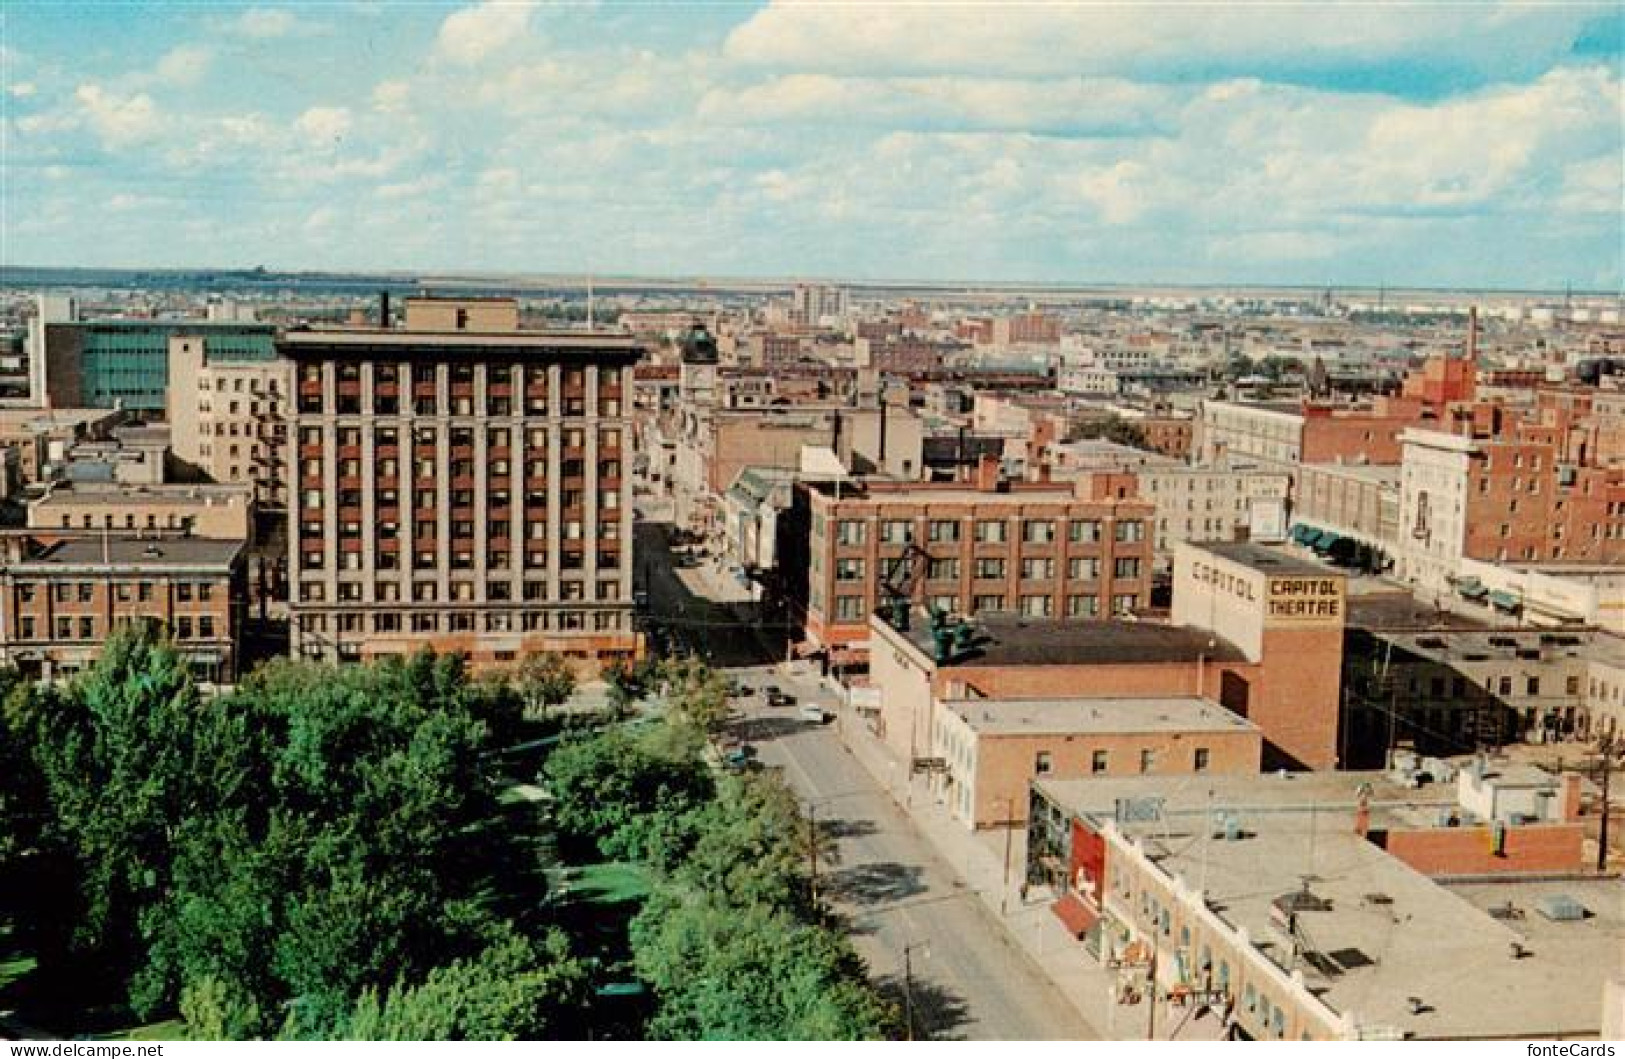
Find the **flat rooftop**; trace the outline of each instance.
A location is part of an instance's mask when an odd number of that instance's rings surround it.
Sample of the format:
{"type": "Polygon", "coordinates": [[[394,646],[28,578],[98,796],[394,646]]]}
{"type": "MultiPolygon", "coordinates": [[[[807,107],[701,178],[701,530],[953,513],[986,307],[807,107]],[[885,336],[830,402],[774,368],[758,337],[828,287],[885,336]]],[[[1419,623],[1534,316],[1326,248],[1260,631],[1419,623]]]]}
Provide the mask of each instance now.
{"type": "MultiPolygon", "coordinates": [[[[983,614],[974,619],[975,636],[971,647],[942,666],[1080,665],[1193,663],[1202,658],[1217,662],[1244,662],[1247,658],[1236,645],[1202,629],[1140,621],[1030,619],[1011,614],[983,614]]],[[[906,637],[929,658],[934,657],[934,644],[929,619],[922,611],[913,614],[906,637]]]]}
{"type": "Polygon", "coordinates": [[[135,485],[76,482],[69,485],[57,484],[47,494],[32,502],[29,506],[43,508],[59,506],[94,504],[113,504],[133,506],[154,505],[168,506],[188,502],[206,505],[248,501],[252,495],[252,486],[222,483],[135,485]]]}
{"type": "Polygon", "coordinates": [[[1271,575],[1309,577],[1346,576],[1344,571],[1330,565],[1313,562],[1294,556],[1282,550],[1250,542],[1195,543],[1188,546],[1198,551],[1204,551],[1219,557],[1271,575]]]}
{"type": "Polygon", "coordinates": [[[1408,1037],[1438,1039],[1596,1035],[1600,1026],[1602,981],[1620,968],[1625,944],[1625,892],[1618,881],[1589,878],[1443,885],[1430,880],[1353,832],[1355,786],[1371,783],[1374,807],[1423,812],[1442,804],[1390,785],[1376,773],[1250,777],[1203,776],[1170,782],[1147,779],[1040,781],[1039,787],[1104,822],[1115,818],[1115,798],[1164,797],[1155,819],[1113,825],[1136,841],[1161,871],[1202,889],[1210,910],[1231,927],[1245,929],[1258,953],[1288,974],[1301,973],[1308,989],[1334,1010],[1367,1027],[1392,1027],[1408,1037]],[[1282,931],[1273,903],[1305,888],[1323,903],[1322,911],[1300,911],[1297,944],[1282,931]],[[1550,922],[1533,907],[1544,896],[1577,898],[1590,915],[1581,922],[1550,922]],[[1229,841],[1211,823],[1219,812],[1235,818],[1239,837],[1229,841]],[[1488,911],[1509,901],[1528,912],[1521,918],[1502,919],[1488,911]],[[1420,1010],[1413,1014],[1411,997],[1420,998],[1420,1010]],[[1515,959],[1514,943],[1527,953],[1515,959]]]}
{"type": "Polygon", "coordinates": [[[1319,462],[1303,464],[1304,468],[1318,472],[1327,473],[1383,485],[1397,485],[1401,479],[1401,467],[1392,465],[1353,464],[1319,462]]]}
{"type": "Polygon", "coordinates": [[[1380,634],[1383,640],[1415,656],[1447,664],[1518,659],[1533,662],[1551,661],[1565,657],[1576,658],[1613,657],[1624,645],[1615,637],[1578,630],[1545,629],[1484,628],[1385,632],[1380,634]]]}
{"type": "Polygon", "coordinates": [[[944,701],[943,706],[961,717],[969,727],[980,733],[999,735],[1101,734],[1184,732],[1257,732],[1257,726],[1214,702],[1198,697],[1151,697],[1135,698],[960,699],[944,701]]]}
{"type": "Polygon", "coordinates": [[[216,569],[230,565],[245,545],[239,541],[184,537],[144,538],[97,535],[60,541],[27,560],[10,565],[13,570],[35,572],[41,569],[122,566],[162,568],[185,567],[216,569]]]}
{"type": "Polygon", "coordinates": [[[553,332],[535,331],[410,331],[396,328],[323,326],[319,328],[289,329],[278,339],[278,346],[296,352],[303,348],[317,349],[350,348],[361,350],[383,346],[480,349],[498,347],[519,349],[540,347],[577,352],[642,352],[642,341],[624,333],[553,332]]]}
{"type": "Polygon", "coordinates": [[[1406,591],[1375,590],[1364,593],[1351,591],[1347,601],[1347,626],[1374,631],[1414,629],[1488,630],[1492,626],[1476,618],[1421,602],[1406,591]]]}
{"type": "Polygon", "coordinates": [[[30,408],[0,408],[0,433],[12,434],[24,431],[42,432],[67,429],[122,416],[122,412],[111,409],[83,409],[61,408],[48,409],[30,408]]]}

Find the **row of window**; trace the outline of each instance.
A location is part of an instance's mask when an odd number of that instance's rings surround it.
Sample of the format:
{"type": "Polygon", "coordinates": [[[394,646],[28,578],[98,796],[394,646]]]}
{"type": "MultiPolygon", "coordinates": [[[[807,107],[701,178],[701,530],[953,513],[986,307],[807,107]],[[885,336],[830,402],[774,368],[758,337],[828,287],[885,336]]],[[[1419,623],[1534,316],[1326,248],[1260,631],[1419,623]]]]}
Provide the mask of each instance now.
{"type": "MultiPolygon", "coordinates": [[[[585,448],[587,434],[584,428],[567,428],[557,431],[543,427],[532,427],[520,432],[529,448],[543,453],[548,449],[551,437],[556,433],[564,450],[585,448]]],[[[516,432],[506,427],[492,427],[485,430],[488,449],[510,449],[516,432]]],[[[473,449],[475,442],[475,429],[470,427],[453,427],[447,433],[447,441],[452,449],[473,449]]],[[[401,440],[401,427],[383,424],[372,431],[375,447],[399,446],[401,440]]],[[[341,447],[359,447],[362,443],[362,427],[341,424],[335,431],[336,444],[341,447]]],[[[409,431],[413,443],[420,448],[433,448],[438,444],[439,432],[434,426],[418,426],[409,431]]],[[[621,443],[621,430],[616,427],[598,430],[598,441],[601,450],[618,450],[621,443]]],[[[318,426],[306,426],[299,429],[300,444],[304,446],[319,446],[323,443],[324,429],[318,426]]]]}
{"type": "MultiPolygon", "coordinates": [[[[834,620],[851,623],[865,620],[869,610],[866,596],[842,595],[835,597],[834,620]]],[[[1017,596],[1017,613],[1028,618],[1049,618],[1055,616],[1054,597],[1048,593],[1017,596]]],[[[1065,599],[1066,618],[1094,618],[1100,615],[1100,597],[1093,595],[1067,595],[1065,599]]],[[[1008,613],[1008,597],[1003,594],[979,594],[973,596],[971,615],[986,613],[1008,613]]],[[[1126,593],[1112,595],[1112,615],[1125,616],[1134,612],[1140,605],[1139,594],[1126,593]]],[[[927,602],[931,607],[949,613],[964,613],[960,608],[961,599],[957,594],[928,595],[927,602]]]]}
{"type": "Polygon", "coordinates": [[[617,612],[589,613],[578,611],[536,611],[518,612],[494,611],[481,614],[470,612],[444,614],[436,613],[419,613],[404,615],[398,613],[348,614],[327,615],[315,614],[301,615],[298,620],[300,629],[307,635],[386,633],[530,632],[539,631],[577,632],[581,631],[614,632],[623,629],[623,615],[617,612]]]}
{"type": "MultiPolygon", "coordinates": [[[[1018,560],[1021,579],[1031,581],[1049,581],[1055,579],[1056,559],[1045,557],[1029,557],[1018,560]]],[[[1098,581],[1101,573],[1101,559],[1092,557],[1075,557],[1067,560],[1067,579],[1074,581],[1098,581]]],[[[1004,580],[1010,567],[1007,559],[982,557],[973,560],[974,578],[981,580],[1004,580]]],[[[959,580],[962,561],[958,558],[932,558],[927,561],[926,578],[930,580],[959,580]]],[[[838,557],[835,561],[835,575],[837,582],[865,581],[867,567],[865,558],[838,557]]],[[[1142,560],[1133,556],[1114,559],[1113,574],[1118,579],[1135,579],[1141,576],[1142,560]]]]}
{"type": "MultiPolygon", "coordinates": [[[[1027,519],[1021,521],[1019,533],[1022,541],[1029,544],[1046,544],[1056,541],[1057,519],[1027,519]]],[[[964,519],[932,519],[927,522],[927,540],[932,543],[953,543],[961,541],[964,519]]],[[[1087,544],[1100,542],[1102,538],[1102,521],[1093,519],[1067,520],[1066,532],[1071,543],[1087,544]]],[[[862,520],[842,519],[836,522],[836,544],[846,547],[865,545],[869,524],[862,520]]],[[[974,521],[973,534],[976,543],[1003,543],[1007,541],[1010,521],[1003,519],[974,521]]],[[[910,541],[914,526],[913,520],[880,520],[878,533],[881,544],[904,544],[910,541]]],[[[1122,544],[1144,540],[1144,524],[1140,519],[1125,519],[1115,523],[1114,539],[1122,544]]]]}
{"type": "MultiPolygon", "coordinates": [[[[550,594],[546,581],[523,581],[518,597],[526,601],[557,601],[574,602],[587,600],[587,582],[571,579],[560,580],[557,595],[550,594]]],[[[506,602],[516,599],[513,583],[506,581],[488,581],[485,585],[484,601],[506,602]]],[[[423,581],[411,583],[410,598],[416,602],[443,602],[437,582],[423,581]]],[[[352,582],[342,582],[336,586],[336,600],[343,602],[367,602],[364,584],[352,582]]],[[[594,583],[594,599],[601,602],[616,602],[622,599],[620,581],[606,580],[594,583]]],[[[455,602],[475,602],[476,584],[468,581],[450,582],[446,599],[455,602]]],[[[376,602],[399,602],[403,600],[403,588],[398,581],[382,581],[375,586],[376,602]]],[[[314,603],[327,602],[325,582],[300,582],[299,597],[301,602],[314,603]]]]}
{"type": "MultiPolygon", "coordinates": [[[[90,616],[59,616],[54,619],[54,641],[76,640],[97,641],[105,640],[105,634],[98,629],[98,619],[90,616]]],[[[214,639],[216,635],[216,621],[212,615],[180,616],[175,618],[171,627],[172,634],[177,640],[214,639]]],[[[34,641],[41,639],[40,630],[53,627],[32,616],[21,616],[18,622],[19,640],[34,641]]]]}
{"type": "MultiPolygon", "coordinates": [[[[96,587],[100,582],[76,582],[58,581],[51,585],[50,594],[56,603],[90,603],[94,601],[96,587]]],[[[208,602],[214,598],[215,583],[207,581],[177,581],[172,583],[175,602],[208,602]]],[[[114,595],[119,602],[150,602],[155,598],[155,582],[136,582],[117,582],[114,587],[114,595]]],[[[34,602],[38,597],[38,585],[24,583],[16,586],[18,602],[26,604],[34,602]]]]}

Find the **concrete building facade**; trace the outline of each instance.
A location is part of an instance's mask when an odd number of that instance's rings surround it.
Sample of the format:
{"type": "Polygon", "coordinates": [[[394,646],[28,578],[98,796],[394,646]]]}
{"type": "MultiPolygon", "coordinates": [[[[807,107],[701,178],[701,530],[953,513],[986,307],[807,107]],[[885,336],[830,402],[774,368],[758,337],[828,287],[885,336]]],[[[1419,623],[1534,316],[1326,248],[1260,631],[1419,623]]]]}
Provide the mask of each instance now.
{"type": "Polygon", "coordinates": [[[294,365],[296,393],[287,474],[296,491],[290,517],[290,579],[294,652],[327,659],[356,659],[432,649],[465,651],[476,669],[504,668],[536,650],[557,650],[585,669],[637,655],[641,638],[632,630],[632,510],[624,461],[630,458],[631,371],[641,349],[627,337],[470,329],[506,323],[506,310],[429,306],[417,317],[408,302],[408,319],[465,325],[463,330],[355,329],[288,332],[280,347],[294,365]]]}

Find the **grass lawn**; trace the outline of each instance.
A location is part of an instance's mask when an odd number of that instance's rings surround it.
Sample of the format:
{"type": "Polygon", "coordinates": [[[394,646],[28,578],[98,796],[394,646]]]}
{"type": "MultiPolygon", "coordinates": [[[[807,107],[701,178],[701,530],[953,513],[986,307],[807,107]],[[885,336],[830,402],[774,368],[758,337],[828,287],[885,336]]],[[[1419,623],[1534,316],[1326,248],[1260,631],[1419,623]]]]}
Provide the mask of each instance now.
{"type": "Polygon", "coordinates": [[[605,862],[576,868],[571,883],[572,895],[596,905],[613,906],[643,900],[649,893],[648,881],[642,869],[632,863],[605,862]]]}
{"type": "Polygon", "coordinates": [[[172,1041],[185,1039],[183,1034],[184,1024],[180,1019],[171,1019],[118,1031],[105,1035],[99,1039],[112,1040],[145,1041],[172,1041]]]}

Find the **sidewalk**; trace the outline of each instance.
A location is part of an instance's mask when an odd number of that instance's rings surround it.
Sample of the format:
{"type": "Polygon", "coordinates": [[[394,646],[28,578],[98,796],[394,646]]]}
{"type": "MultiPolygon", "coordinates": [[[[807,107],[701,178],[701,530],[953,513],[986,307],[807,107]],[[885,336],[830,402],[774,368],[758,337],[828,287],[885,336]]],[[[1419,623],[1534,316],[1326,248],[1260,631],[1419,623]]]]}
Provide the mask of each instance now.
{"type": "Polygon", "coordinates": [[[1050,910],[1050,897],[1029,896],[1024,902],[1018,889],[1026,859],[1024,830],[1010,835],[1010,887],[1005,887],[1005,831],[974,834],[949,816],[947,810],[928,793],[923,782],[909,780],[907,766],[870,733],[865,723],[848,709],[840,709],[835,722],[841,739],[863,767],[887,790],[966,887],[977,895],[990,915],[1004,927],[1011,941],[1053,981],[1083,1018],[1106,1039],[1136,1039],[1142,1034],[1146,1011],[1143,1005],[1124,1007],[1111,1002],[1113,975],[1093,961],[1050,910]]]}

